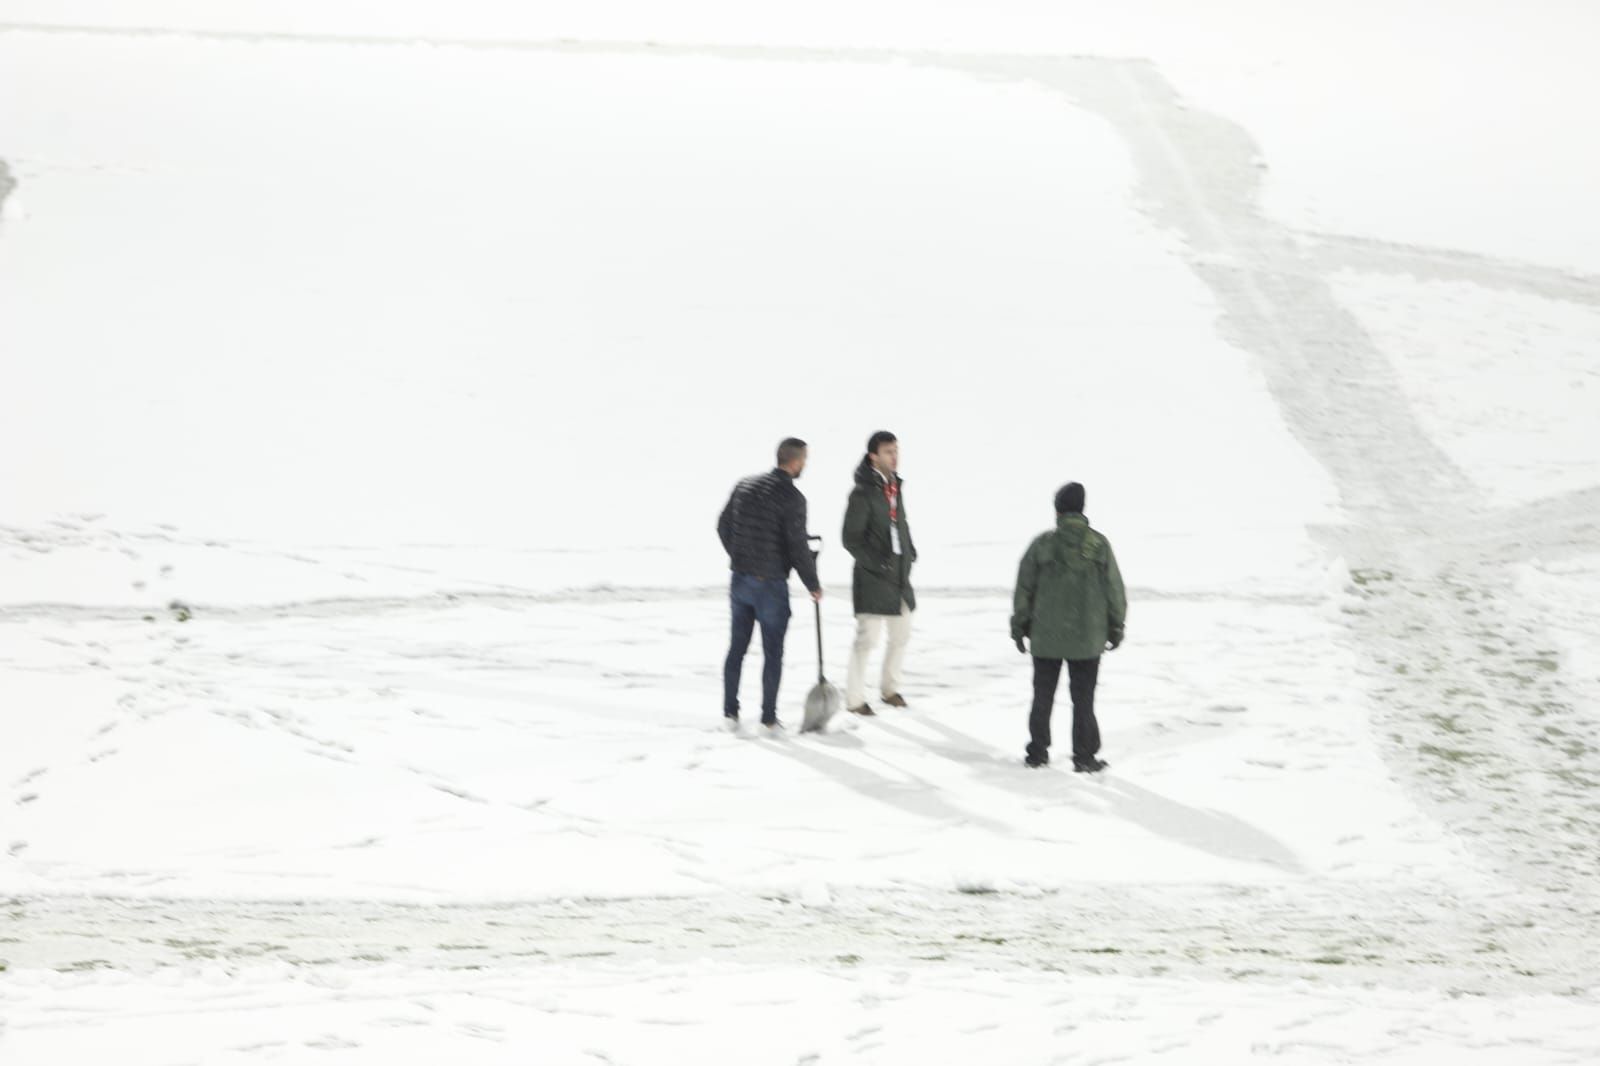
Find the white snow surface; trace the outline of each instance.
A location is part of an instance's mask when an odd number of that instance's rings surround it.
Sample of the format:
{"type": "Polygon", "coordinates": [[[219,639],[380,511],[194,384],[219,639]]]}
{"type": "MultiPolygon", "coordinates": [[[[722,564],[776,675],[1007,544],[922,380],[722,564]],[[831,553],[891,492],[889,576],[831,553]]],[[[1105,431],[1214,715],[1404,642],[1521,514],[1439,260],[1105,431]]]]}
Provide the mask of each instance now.
{"type": "MultiPolygon", "coordinates": [[[[1480,873],[1392,784],[1340,682],[1352,668],[1317,609],[1287,603],[1225,613],[1204,602],[1147,603],[1141,612],[1140,670],[1108,659],[1101,698],[1119,750],[1138,751],[1138,771],[1093,783],[1022,767],[1028,665],[1004,639],[977,645],[974,635],[1005,631],[1006,606],[978,597],[932,603],[918,614],[918,711],[836,735],[775,740],[760,735],[750,686],[744,738],[722,733],[717,697],[726,606],[717,598],[638,600],[621,596],[596,601],[400,607],[384,616],[279,616],[76,622],[65,646],[51,633],[20,649],[35,668],[4,673],[13,705],[50,719],[50,734],[4,757],[8,780],[39,770],[7,831],[27,845],[4,887],[25,893],[84,892],[217,898],[373,898],[419,901],[629,897],[730,892],[797,896],[811,886],[1059,890],[1083,881],[1212,883],[1385,878],[1475,884],[1480,873]],[[1287,677],[1277,672],[1309,648],[1323,651],[1287,677]]],[[[796,623],[784,716],[798,726],[811,622],[796,623]]]]}
{"type": "Polygon", "coordinates": [[[1437,1047],[1452,1046],[1452,1060],[1472,1064],[1580,1062],[1594,1051],[1593,1026],[1553,996],[1490,1004],[1431,993],[1295,987],[1265,1001],[1249,986],[1085,977],[949,973],[925,967],[880,976],[790,968],[659,966],[636,972],[602,964],[551,963],[532,971],[443,973],[419,990],[407,972],[375,966],[350,983],[322,980],[288,967],[190,968],[95,987],[56,974],[29,974],[14,991],[20,1028],[11,1041],[19,1060],[91,1061],[112,1043],[130,1066],[172,1062],[462,1063],[723,1062],[994,1062],[1097,1061],[1106,1054],[1156,1062],[1271,1060],[1292,1063],[1346,1061],[1421,1064],[1437,1061],[1437,1047]],[[94,1023],[60,1021],[66,1011],[91,1014],[94,1023]]]}
{"type": "Polygon", "coordinates": [[[1600,221],[1589,208],[1600,140],[1573,134],[1572,117],[1596,93],[1593,42],[1600,34],[1600,11],[1583,0],[1462,0],[1444,12],[1430,0],[1306,0],[1288,4],[1271,0],[1131,0],[1113,5],[1084,0],[820,0],[802,7],[715,0],[544,0],[535,6],[496,0],[460,0],[447,6],[416,0],[136,0],[5,0],[0,20],[23,25],[165,29],[205,33],[484,43],[570,41],[1127,57],[1154,61],[1188,101],[1242,123],[1261,146],[1268,209],[1286,224],[1309,234],[1353,235],[1417,247],[1463,252],[1600,275],[1600,221]]]}
{"type": "MultiPolygon", "coordinates": [[[[1578,105],[1599,93],[1593,11],[1580,4],[1362,5],[816,5],[779,16],[748,5],[5,2],[0,8],[0,809],[0,1060],[6,1063],[1186,1061],[1578,1063],[1596,1061],[1600,699],[1600,230],[1589,204],[1600,161],[1578,105]],[[826,672],[841,683],[851,635],[848,561],[836,539],[860,444],[880,426],[901,435],[919,594],[904,710],[777,739],[755,729],[760,642],[744,664],[744,731],[719,729],[727,569],[712,526],[728,490],[791,432],[811,440],[810,526],[822,535],[826,672]],[[1098,699],[1108,773],[1072,775],[1064,682],[1052,769],[1022,767],[1031,672],[1006,632],[1016,561],[1066,479],[1079,479],[1130,583],[1129,642],[1104,660],[1098,699]]],[[[796,591],[780,711],[793,727],[815,674],[812,606],[796,591]]]]}
{"type": "Polygon", "coordinates": [[[1339,297],[1394,362],[1408,401],[1434,439],[1494,503],[1507,508],[1593,488],[1600,452],[1600,307],[1573,303],[1527,292],[1488,292],[1472,283],[1349,273],[1335,279],[1339,297]]]}
{"type": "MultiPolygon", "coordinates": [[[[925,530],[926,583],[1005,585],[1066,468],[1097,488],[1095,506],[1133,572],[1174,587],[1304,583],[1306,523],[1328,518],[1331,488],[1288,438],[1247,356],[1212,335],[1213,303],[1129,198],[1130,168],[1110,129],[1046,89],[897,66],[311,45],[10,36],[0,37],[8,93],[63,100],[7,121],[31,217],[7,234],[3,307],[19,361],[4,412],[7,452],[44,449],[52,459],[16,470],[23,517],[107,512],[118,522],[305,545],[440,544],[607,551],[597,563],[501,573],[505,582],[702,583],[723,561],[710,529],[731,480],[769,464],[775,440],[791,432],[813,441],[813,527],[835,540],[851,472],[870,427],[891,423],[906,441],[907,500],[925,530]],[[873,388],[894,366],[926,367],[895,388],[873,388]],[[73,313],[85,288],[107,294],[92,317],[73,313]],[[1071,373],[1059,389],[1024,384],[1056,367],[1071,373]],[[478,123],[515,99],[515,122],[478,123]],[[1159,437],[1129,431],[1141,417],[1166,425],[1159,437]],[[74,71],[87,62],[107,76],[82,85],[74,71]],[[167,270],[136,267],[156,247],[167,270]]],[[[77,554],[61,573],[28,566],[29,600],[82,599],[77,554]]]]}

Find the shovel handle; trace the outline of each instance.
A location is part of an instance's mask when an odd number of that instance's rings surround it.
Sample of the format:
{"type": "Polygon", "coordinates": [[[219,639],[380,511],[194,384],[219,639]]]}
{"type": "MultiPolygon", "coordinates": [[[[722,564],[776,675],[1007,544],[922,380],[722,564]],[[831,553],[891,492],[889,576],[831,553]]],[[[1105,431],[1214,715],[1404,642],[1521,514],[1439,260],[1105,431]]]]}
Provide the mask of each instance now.
{"type": "Polygon", "coordinates": [[[814,606],[816,625],[816,630],[818,665],[818,683],[825,683],[823,664],[823,649],[821,632],[820,609],[820,603],[814,600],[814,606]]]}

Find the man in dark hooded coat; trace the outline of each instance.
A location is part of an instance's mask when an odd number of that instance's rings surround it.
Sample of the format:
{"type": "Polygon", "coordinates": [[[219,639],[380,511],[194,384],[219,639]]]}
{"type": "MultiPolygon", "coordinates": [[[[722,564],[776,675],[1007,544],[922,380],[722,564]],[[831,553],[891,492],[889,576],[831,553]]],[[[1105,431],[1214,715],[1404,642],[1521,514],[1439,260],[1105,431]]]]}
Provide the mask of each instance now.
{"type": "Polygon", "coordinates": [[[898,474],[898,442],[893,433],[879,430],[868,440],[867,451],[855,473],[855,484],[848,501],[841,541],[854,559],[853,604],[858,624],[849,667],[845,697],[846,709],[861,716],[875,713],[866,700],[865,679],[868,658],[885,629],[889,634],[879,689],[885,706],[904,708],[907,704],[901,690],[903,660],[911,631],[911,618],[917,604],[909,576],[917,555],[905,509],[903,481],[898,474]]]}

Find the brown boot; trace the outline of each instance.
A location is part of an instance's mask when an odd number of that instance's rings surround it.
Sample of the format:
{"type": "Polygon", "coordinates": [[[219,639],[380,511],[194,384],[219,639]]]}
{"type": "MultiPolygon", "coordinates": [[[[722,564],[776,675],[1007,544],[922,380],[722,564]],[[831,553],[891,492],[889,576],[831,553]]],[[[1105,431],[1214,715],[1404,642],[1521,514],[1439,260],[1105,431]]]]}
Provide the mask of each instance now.
{"type": "Polygon", "coordinates": [[[847,708],[850,713],[862,716],[874,716],[875,712],[868,703],[864,703],[856,707],[847,708]]]}
{"type": "Polygon", "coordinates": [[[903,708],[907,707],[907,703],[903,696],[897,693],[892,695],[883,696],[883,703],[888,706],[898,708],[903,708]]]}

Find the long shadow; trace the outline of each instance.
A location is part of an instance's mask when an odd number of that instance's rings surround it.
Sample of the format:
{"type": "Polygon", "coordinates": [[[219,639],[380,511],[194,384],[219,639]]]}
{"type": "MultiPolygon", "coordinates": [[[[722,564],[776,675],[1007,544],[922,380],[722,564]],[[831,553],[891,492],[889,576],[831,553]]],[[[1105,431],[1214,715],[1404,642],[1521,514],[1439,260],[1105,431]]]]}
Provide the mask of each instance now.
{"type": "Polygon", "coordinates": [[[1007,759],[985,742],[931,719],[919,719],[919,723],[943,735],[950,743],[928,743],[926,739],[886,722],[877,727],[944,758],[978,768],[984,782],[1033,798],[1058,798],[1088,813],[1095,810],[1084,802],[1087,794],[1107,802],[1108,812],[1163,838],[1226,860],[1261,863],[1299,874],[1308,872],[1292,849],[1272,835],[1232,814],[1185,805],[1111,775],[1095,779],[1092,793],[1080,786],[1085,783],[1058,772],[1041,773],[1020,770],[1020,759],[1007,759]]]}
{"type": "Polygon", "coordinates": [[[1224,859],[1265,864],[1297,874],[1308,872],[1290,847],[1267,832],[1233,815],[1222,812],[1189,807],[1119,778],[1109,778],[1104,783],[1103,794],[1111,796],[1113,813],[1139,825],[1154,834],[1224,859]]]}
{"type": "MultiPolygon", "coordinates": [[[[833,779],[859,794],[925,820],[947,824],[972,826],[989,832],[1009,835],[1015,832],[1013,827],[984,816],[973,813],[946,801],[940,787],[912,774],[909,781],[894,780],[864,767],[828,754],[823,745],[865,752],[876,759],[859,739],[851,737],[763,743],[766,750],[790,759],[833,779]]],[[[885,762],[900,773],[906,772],[885,762]]]]}

